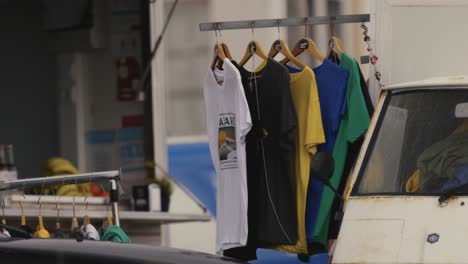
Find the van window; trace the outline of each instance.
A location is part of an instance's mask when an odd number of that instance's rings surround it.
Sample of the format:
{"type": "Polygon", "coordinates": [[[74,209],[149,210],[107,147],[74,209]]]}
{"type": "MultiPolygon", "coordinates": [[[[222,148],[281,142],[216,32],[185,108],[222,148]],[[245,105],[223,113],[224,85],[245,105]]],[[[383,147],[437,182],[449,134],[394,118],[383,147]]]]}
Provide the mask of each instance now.
{"type": "MultiPolygon", "coordinates": [[[[468,104],[468,90],[457,89],[453,90],[439,90],[431,89],[397,93],[389,96],[382,112],[383,117],[372,139],[362,167],[361,166],[360,181],[356,184],[358,194],[439,194],[449,189],[468,183],[468,117],[460,114],[460,105],[468,104]]],[[[468,187],[460,190],[468,194],[468,187]]]]}

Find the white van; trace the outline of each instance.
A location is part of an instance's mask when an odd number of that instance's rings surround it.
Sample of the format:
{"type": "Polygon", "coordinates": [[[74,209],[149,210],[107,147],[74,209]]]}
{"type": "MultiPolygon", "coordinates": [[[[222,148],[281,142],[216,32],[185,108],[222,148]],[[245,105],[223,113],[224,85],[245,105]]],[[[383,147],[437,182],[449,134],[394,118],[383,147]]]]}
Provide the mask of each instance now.
{"type": "Polygon", "coordinates": [[[334,252],[332,263],[464,263],[468,263],[468,77],[454,77],[434,79],[392,86],[384,89],[382,93],[360,154],[345,191],[345,213],[334,252]]]}

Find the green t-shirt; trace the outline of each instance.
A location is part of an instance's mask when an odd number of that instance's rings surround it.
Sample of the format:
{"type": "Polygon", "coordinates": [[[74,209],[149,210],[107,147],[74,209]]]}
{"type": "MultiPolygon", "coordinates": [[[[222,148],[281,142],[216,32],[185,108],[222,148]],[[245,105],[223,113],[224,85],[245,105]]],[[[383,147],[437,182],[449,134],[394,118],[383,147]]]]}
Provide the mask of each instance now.
{"type": "Polygon", "coordinates": [[[101,227],[98,232],[101,239],[101,240],[122,243],[131,243],[131,241],[127,235],[123,230],[123,229],[118,226],[109,226],[106,231],[101,227]]]}
{"type": "MultiPolygon", "coordinates": [[[[334,173],[330,181],[333,186],[337,189],[343,176],[348,150],[348,143],[352,143],[365,133],[370,123],[370,119],[360,85],[360,78],[358,66],[354,59],[347,54],[343,52],[339,66],[345,69],[349,72],[349,76],[347,88],[346,103],[346,110],[341,121],[332,155],[335,161],[335,168],[334,173]]],[[[330,218],[330,212],[335,195],[329,187],[324,187],[314,235],[314,241],[321,244],[328,249],[328,233],[330,218]]]]}

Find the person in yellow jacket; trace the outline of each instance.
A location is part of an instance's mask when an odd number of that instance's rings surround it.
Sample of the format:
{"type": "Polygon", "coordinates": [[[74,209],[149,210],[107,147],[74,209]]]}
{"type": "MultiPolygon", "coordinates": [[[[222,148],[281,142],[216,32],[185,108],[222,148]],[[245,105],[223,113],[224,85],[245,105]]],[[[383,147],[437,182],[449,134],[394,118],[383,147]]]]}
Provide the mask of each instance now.
{"type": "MultiPolygon", "coordinates": [[[[89,184],[86,183],[82,184],[70,184],[58,186],[46,186],[40,190],[42,195],[51,195],[53,194],[63,196],[84,196],[91,195],[89,184]]],[[[78,170],[70,161],[60,157],[54,157],[47,160],[44,167],[44,174],[47,176],[65,175],[72,174],[76,174],[80,172],[78,170]]]]}
{"type": "MultiPolygon", "coordinates": [[[[98,185],[94,183],[83,183],[81,184],[71,184],[45,188],[40,192],[44,195],[50,195],[52,194],[64,196],[87,196],[104,197],[108,197],[109,193],[105,191],[98,185]]],[[[66,175],[71,174],[76,174],[80,173],[78,170],[70,161],[60,157],[54,157],[47,160],[44,168],[44,172],[46,176],[66,175]]]]}

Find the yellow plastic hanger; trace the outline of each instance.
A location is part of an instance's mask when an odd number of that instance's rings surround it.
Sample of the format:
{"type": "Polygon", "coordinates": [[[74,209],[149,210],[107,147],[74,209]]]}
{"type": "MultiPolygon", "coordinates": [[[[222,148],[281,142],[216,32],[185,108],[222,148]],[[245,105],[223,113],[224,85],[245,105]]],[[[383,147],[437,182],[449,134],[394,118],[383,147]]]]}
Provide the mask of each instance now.
{"type": "Polygon", "coordinates": [[[2,205],[1,203],[2,211],[2,218],[1,223],[4,225],[6,225],[5,213],[4,209],[5,211],[5,202],[3,198],[2,201],[2,205]]]}
{"type": "Polygon", "coordinates": [[[84,225],[88,225],[92,223],[91,222],[89,215],[87,213],[88,207],[88,203],[90,202],[86,201],[87,199],[87,195],[85,198],[86,203],[85,210],[86,213],[84,217],[84,225]]]}
{"type": "Polygon", "coordinates": [[[37,229],[33,236],[36,238],[42,238],[47,239],[45,238],[50,238],[50,236],[49,232],[45,229],[44,224],[43,217],[41,214],[41,209],[42,205],[40,202],[40,196],[38,200],[39,205],[39,209],[38,222],[37,229]]]}
{"type": "MultiPolygon", "coordinates": [[[[3,198],[2,201],[1,205],[2,211],[2,218],[1,223],[4,225],[8,224],[6,222],[4,208],[5,210],[5,203],[3,198]]],[[[3,228],[0,228],[0,232],[1,232],[5,234],[9,234],[8,230],[3,228]]]]}
{"type": "Polygon", "coordinates": [[[113,226],[113,220],[112,216],[107,216],[106,219],[107,223],[107,227],[113,226]]]}
{"type": "MultiPolygon", "coordinates": [[[[84,225],[88,225],[92,223],[91,222],[90,218],[88,214],[88,208],[89,202],[86,200],[88,199],[88,195],[86,193],[84,200],[86,202],[85,209],[84,223],[84,225]]],[[[88,184],[88,186],[91,184],[92,180],[92,178],[91,178],[88,184]]]]}
{"type": "Polygon", "coordinates": [[[60,208],[59,205],[59,199],[57,199],[56,208],[57,212],[56,219],[56,230],[60,230],[61,229],[61,225],[59,219],[60,208]]]}
{"type": "Polygon", "coordinates": [[[106,229],[109,227],[113,226],[113,220],[112,216],[109,215],[109,208],[110,200],[108,200],[106,207],[106,213],[107,215],[105,220],[106,224],[107,225],[103,225],[105,228],[106,229]]]}
{"type": "Polygon", "coordinates": [[[27,225],[26,218],[24,211],[24,209],[22,205],[21,201],[18,201],[19,204],[21,209],[21,226],[25,226],[27,225]]]}
{"type": "Polygon", "coordinates": [[[91,221],[89,216],[87,215],[85,215],[84,220],[84,224],[86,225],[91,224],[91,221]]]}
{"type": "Polygon", "coordinates": [[[73,213],[71,229],[73,231],[74,229],[79,227],[78,221],[76,217],[75,206],[75,196],[73,196],[73,203],[72,201],[73,213]]]}

